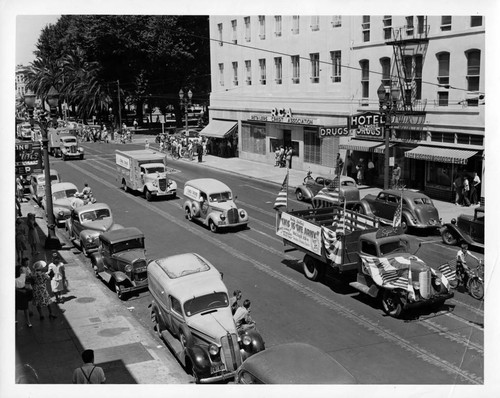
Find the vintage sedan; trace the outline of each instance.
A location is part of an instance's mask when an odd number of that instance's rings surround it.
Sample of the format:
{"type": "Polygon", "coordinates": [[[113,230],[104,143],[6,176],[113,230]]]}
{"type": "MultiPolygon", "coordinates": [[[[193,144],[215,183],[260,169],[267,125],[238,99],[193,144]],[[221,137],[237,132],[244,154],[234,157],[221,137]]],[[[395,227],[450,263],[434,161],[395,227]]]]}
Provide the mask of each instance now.
{"type": "Polygon", "coordinates": [[[158,336],[163,339],[187,371],[191,373],[197,383],[206,383],[233,379],[237,369],[245,359],[258,352],[265,349],[264,341],[256,329],[237,330],[232,314],[228,291],[222,279],[222,274],[207,260],[195,253],[186,253],[150,261],[147,269],[149,290],[152,296],[151,311],[151,318],[158,336]]]}
{"type": "MultiPolygon", "coordinates": [[[[41,173],[31,174],[30,188],[29,186],[31,196],[34,201],[40,205],[42,204],[42,200],[45,195],[45,173],[41,173]]],[[[61,179],[59,174],[57,170],[51,168],[50,173],[51,184],[61,183],[61,179]]]]}
{"type": "Polygon", "coordinates": [[[184,188],[184,193],[186,200],[183,207],[187,220],[196,220],[209,227],[212,232],[216,232],[222,229],[238,227],[246,227],[249,221],[248,213],[243,209],[237,207],[233,199],[233,195],[231,189],[225,184],[215,179],[208,178],[190,180],[186,182],[184,188]]]}
{"type": "Polygon", "coordinates": [[[91,254],[90,257],[92,266],[96,275],[104,280],[117,294],[118,298],[124,299],[128,293],[141,290],[147,289],[148,284],[146,255],[144,234],[138,229],[134,227],[129,227],[110,231],[102,233],[99,238],[99,246],[98,251],[91,254]]]}
{"type": "Polygon", "coordinates": [[[392,189],[383,190],[377,195],[368,194],[361,200],[359,205],[355,208],[359,213],[366,214],[378,217],[380,221],[386,224],[392,224],[396,210],[400,204],[401,197],[403,199],[401,224],[404,234],[408,232],[409,228],[426,229],[430,229],[435,230],[441,228],[441,222],[438,211],[429,197],[422,193],[409,190],[404,191],[392,189]]]}
{"type": "Polygon", "coordinates": [[[348,370],[332,357],[314,346],[304,343],[295,342],[277,345],[260,352],[245,360],[237,371],[236,382],[240,384],[356,384],[357,380],[348,370]]]}
{"type": "Polygon", "coordinates": [[[114,223],[113,217],[110,207],[104,203],[95,203],[81,206],[73,209],[70,216],[66,221],[65,226],[71,240],[80,247],[84,255],[88,257],[90,253],[98,250],[100,234],[107,231],[124,228],[123,226],[114,223]]]}
{"type": "Polygon", "coordinates": [[[60,138],[60,145],[59,152],[63,160],[65,161],[69,159],[77,159],[84,160],[84,148],[78,145],[76,136],[72,135],[62,135],[60,138]]]}
{"type": "MultiPolygon", "coordinates": [[[[58,183],[52,184],[52,199],[54,218],[56,225],[58,225],[68,219],[70,216],[72,208],[72,204],[75,199],[75,195],[78,191],[76,186],[74,184],[67,182],[62,182],[58,183]]],[[[46,203],[46,198],[45,195],[42,199],[42,207],[47,210],[46,203]]]]}
{"type": "Polygon", "coordinates": [[[474,215],[467,215],[463,214],[458,217],[458,219],[453,218],[450,223],[446,223],[441,230],[442,239],[445,244],[452,245],[456,245],[463,241],[464,241],[473,246],[484,249],[484,238],[485,212],[485,208],[482,206],[474,209],[474,215]]]}
{"type": "Polygon", "coordinates": [[[338,182],[338,177],[331,178],[327,178],[319,176],[313,179],[308,173],[308,177],[304,178],[304,183],[296,188],[295,192],[297,200],[302,201],[311,201],[313,197],[317,195],[320,191],[326,188],[329,189],[340,186],[341,191],[350,192],[350,191],[357,192],[359,201],[359,191],[356,183],[353,178],[346,176],[340,176],[340,185],[338,182]]]}

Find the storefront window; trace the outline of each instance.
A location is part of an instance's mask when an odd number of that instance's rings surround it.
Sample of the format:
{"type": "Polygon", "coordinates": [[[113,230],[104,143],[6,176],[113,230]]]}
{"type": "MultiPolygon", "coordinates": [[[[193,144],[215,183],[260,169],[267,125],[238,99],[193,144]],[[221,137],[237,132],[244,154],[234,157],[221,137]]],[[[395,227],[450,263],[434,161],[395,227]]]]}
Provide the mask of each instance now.
{"type": "Polygon", "coordinates": [[[321,164],[321,141],[318,134],[318,130],[312,130],[304,129],[304,162],[308,163],[321,164]]]}
{"type": "Polygon", "coordinates": [[[452,181],[452,164],[448,163],[432,162],[427,162],[426,184],[432,184],[439,185],[447,187],[451,187],[452,181]]]}
{"type": "Polygon", "coordinates": [[[261,124],[254,124],[242,123],[242,151],[264,155],[266,154],[266,130],[265,125],[261,124]]]}

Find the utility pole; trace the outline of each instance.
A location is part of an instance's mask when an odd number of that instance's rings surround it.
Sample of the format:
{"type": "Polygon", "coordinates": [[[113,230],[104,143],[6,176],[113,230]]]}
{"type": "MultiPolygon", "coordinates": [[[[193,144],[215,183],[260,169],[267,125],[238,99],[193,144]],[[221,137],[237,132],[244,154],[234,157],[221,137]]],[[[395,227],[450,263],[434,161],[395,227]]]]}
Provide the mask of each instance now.
{"type": "Polygon", "coordinates": [[[122,133],[122,127],[121,110],[121,106],[120,93],[120,89],[119,80],[117,80],[118,101],[118,109],[119,127],[119,132],[122,133]]]}

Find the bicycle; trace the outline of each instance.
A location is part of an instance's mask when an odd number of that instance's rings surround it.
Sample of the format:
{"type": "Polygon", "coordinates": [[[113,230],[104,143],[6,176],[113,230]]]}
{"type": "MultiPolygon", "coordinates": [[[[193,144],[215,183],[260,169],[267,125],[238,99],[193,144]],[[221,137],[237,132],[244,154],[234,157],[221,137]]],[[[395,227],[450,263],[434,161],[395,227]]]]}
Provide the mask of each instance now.
{"type": "Polygon", "coordinates": [[[193,159],[193,151],[186,148],[182,148],[181,151],[180,155],[183,159],[184,158],[188,159],[192,161],[193,159]]]}
{"type": "Polygon", "coordinates": [[[456,288],[461,284],[469,294],[474,298],[480,300],[484,297],[484,265],[482,261],[479,261],[477,267],[468,267],[467,269],[463,268],[459,269],[456,264],[456,259],[447,263],[454,272],[455,272],[456,278],[450,280],[450,285],[452,288],[456,288]]]}

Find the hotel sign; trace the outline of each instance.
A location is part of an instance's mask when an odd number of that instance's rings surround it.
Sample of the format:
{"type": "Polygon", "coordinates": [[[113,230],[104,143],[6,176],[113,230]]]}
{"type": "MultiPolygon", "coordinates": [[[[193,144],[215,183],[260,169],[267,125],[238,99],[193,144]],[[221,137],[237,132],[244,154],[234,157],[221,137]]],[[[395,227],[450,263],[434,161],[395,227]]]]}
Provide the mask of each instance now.
{"type": "Polygon", "coordinates": [[[359,136],[382,137],[382,130],[381,126],[385,124],[386,122],[385,116],[377,113],[369,112],[359,114],[350,116],[349,121],[350,130],[351,129],[355,131],[355,135],[359,136]]]}
{"type": "Polygon", "coordinates": [[[295,124],[308,125],[312,125],[316,124],[317,119],[297,116],[292,115],[292,112],[290,108],[273,108],[269,114],[251,114],[248,120],[250,121],[269,122],[280,123],[295,124]]]}

